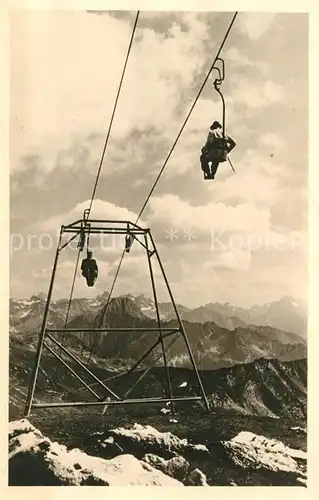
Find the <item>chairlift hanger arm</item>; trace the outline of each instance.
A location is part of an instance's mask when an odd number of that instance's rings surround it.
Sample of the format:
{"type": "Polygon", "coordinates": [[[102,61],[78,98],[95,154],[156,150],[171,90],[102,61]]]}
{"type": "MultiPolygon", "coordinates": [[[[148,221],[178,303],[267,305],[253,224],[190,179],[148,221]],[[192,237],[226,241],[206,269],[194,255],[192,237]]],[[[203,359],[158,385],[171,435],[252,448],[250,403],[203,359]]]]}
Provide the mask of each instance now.
{"type": "Polygon", "coordinates": [[[213,70],[214,69],[218,72],[219,76],[219,79],[215,79],[213,83],[214,88],[217,92],[221,98],[222,102],[222,117],[223,139],[225,142],[226,136],[225,138],[226,132],[226,120],[225,116],[226,112],[226,106],[224,97],[220,89],[220,84],[224,81],[225,77],[225,63],[223,59],[218,57],[216,60],[216,62],[220,61],[221,63],[222,73],[218,66],[214,66],[213,70]]]}
{"type": "MultiPolygon", "coordinates": [[[[215,67],[216,61],[220,59],[220,55],[223,48],[227,40],[238,14],[237,10],[232,17],[231,21],[221,43],[219,47],[215,58],[202,84],[192,105],[175,140],[161,168],[149,193],[141,209],[137,218],[136,223],[138,222],[142,215],[153,193],[174,150],[184,129],[195,106],[198,101],[203,90],[210,76],[212,71],[215,67]]],[[[223,62],[222,67],[223,69],[223,62]]]]}
{"type": "MultiPolygon", "coordinates": [[[[213,86],[216,91],[219,95],[221,99],[222,103],[222,114],[223,118],[222,121],[223,141],[226,148],[228,138],[226,132],[226,105],[225,100],[223,94],[220,89],[221,85],[225,78],[225,63],[222,58],[218,57],[215,62],[213,69],[217,71],[219,78],[216,78],[213,82],[213,86]],[[221,63],[221,70],[217,64],[215,64],[219,62],[221,63]]],[[[227,154],[227,159],[234,173],[236,173],[232,163],[227,154]]]]}
{"type": "Polygon", "coordinates": [[[221,85],[225,78],[225,63],[223,59],[218,57],[215,62],[215,64],[213,68],[214,69],[218,72],[219,78],[216,78],[214,81],[214,86],[217,85],[221,85]],[[217,62],[221,61],[221,70],[216,64],[217,62]]]}

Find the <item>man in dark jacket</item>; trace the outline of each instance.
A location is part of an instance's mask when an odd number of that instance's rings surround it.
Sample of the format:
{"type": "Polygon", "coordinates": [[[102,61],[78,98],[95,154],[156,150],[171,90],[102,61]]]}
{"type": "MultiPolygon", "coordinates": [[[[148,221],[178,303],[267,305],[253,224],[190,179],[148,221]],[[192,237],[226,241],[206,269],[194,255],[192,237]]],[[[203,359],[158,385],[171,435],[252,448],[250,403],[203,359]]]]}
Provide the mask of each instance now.
{"type": "Polygon", "coordinates": [[[214,121],[210,128],[205,146],[202,149],[202,153],[200,157],[201,165],[201,169],[203,170],[205,179],[214,179],[219,163],[227,161],[227,155],[233,150],[236,145],[236,143],[232,137],[227,134],[223,134],[222,126],[218,121],[214,121]]]}
{"type": "Polygon", "coordinates": [[[92,252],[88,250],[87,254],[87,258],[82,260],[81,268],[82,274],[86,279],[88,287],[92,287],[93,286],[97,278],[98,274],[98,267],[96,261],[92,257],[92,252]]]}

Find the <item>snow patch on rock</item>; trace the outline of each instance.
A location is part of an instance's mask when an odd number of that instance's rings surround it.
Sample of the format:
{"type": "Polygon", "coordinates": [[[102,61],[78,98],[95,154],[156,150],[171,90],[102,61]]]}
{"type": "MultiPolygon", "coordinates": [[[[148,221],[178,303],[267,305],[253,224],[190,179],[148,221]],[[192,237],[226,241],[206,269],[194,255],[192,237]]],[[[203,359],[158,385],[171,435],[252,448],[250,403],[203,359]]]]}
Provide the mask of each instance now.
{"type": "Polygon", "coordinates": [[[170,410],[167,408],[161,408],[160,412],[165,415],[170,413],[170,410]]]}
{"type": "Polygon", "coordinates": [[[131,428],[119,428],[111,430],[109,434],[113,436],[118,443],[125,448],[125,445],[123,439],[129,442],[151,448],[155,446],[158,449],[164,450],[171,453],[178,453],[181,451],[192,451],[210,454],[207,448],[205,445],[195,444],[197,445],[190,444],[186,438],[182,439],[170,432],[161,432],[149,425],[143,425],[136,423],[131,428]]]}
{"type": "Polygon", "coordinates": [[[41,485],[46,486],[69,485],[73,486],[88,485],[99,485],[112,486],[129,485],[152,486],[184,486],[180,482],[148,464],[139,460],[132,455],[124,454],[108,460],[90,456],[78,449],[68,450],[65,446],[51,441],[42,435],[40,431],[31,425],[27,420],[12,422],[10,426],[9,433],[10,438],[9,445],[9,465],[10,485],[41,485]]]}
{"type": "Polygon", "coordinates": [[[35,432],[36,428],[26,419],[20,419],[22,420],[13,421],[9,423],[9,430],[8,428],[9,434],[9,440],[21,434],[31,432],[35,432]]]}
{"type": "Polygon", "coordinates": [[[300,474],[301,478],[306,476],[306,469],[307,457],[306,453],[301,450],[293,449],[285,445],[280,441],[249,432],[243,431],[229,441],[223,442],[224,447],[234,462],[238,465],[244,468],[251,468],[258,469],[263,468],[274,471],[290,472],[300,474]]]}
{"type": "Polygon", "coordinates": [[[301,433],[305,433],[305,434],[307,433],[307,429],[305,428],[303,428],[299,426],[294,426],[296,427],[291,427],[291,430],[294,430],[301,433]]]}

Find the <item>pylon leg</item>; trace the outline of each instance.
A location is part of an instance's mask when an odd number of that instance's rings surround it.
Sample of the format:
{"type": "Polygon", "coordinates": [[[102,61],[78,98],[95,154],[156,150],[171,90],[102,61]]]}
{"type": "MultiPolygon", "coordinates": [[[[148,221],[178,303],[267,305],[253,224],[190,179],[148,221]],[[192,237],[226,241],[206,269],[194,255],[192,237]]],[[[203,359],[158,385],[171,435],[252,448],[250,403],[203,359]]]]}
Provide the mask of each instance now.
{"type": "MultiPolygon", "coordinates": [[[[25,415],[29,416],[32,408],[56,407],[65,406],[79,406],[92,405],[92,402],[80,401],[72,403],[33,403],[35,389],[37,382],[43,348],[47,346],[45,340],[48,339],[70,357],[73,363],[67,367],[74,371],[73,375],[80,381],[81,385],[88,389],[88,385],[72,367],[75,363],[78,370],[83,370],[112,396],[110,404],[147,403],[170,401],[172,405],[172,411],[174,411],[173,403],[181,401],[198,401],[202,400],[209,411],[209,405],[186,333],[174,300],[172,292],[153,239],[149,229],[145,229],[135,226],[130,229],[133,236],[146,249],[154,301],[156,310],[157,328],[146,329],[151,334],[151,329],[159,333],[157,340],[127,374],[131,374],[150,352],[160,344],[162,349],[158,360],[162,357],[164,362],[167,382],[168,393],[166,398],[150,398],[126,399],[127,396],[148,372],[150,367],[144,372],[122,398],[113,393],[107,386],[63,345],[49,334],[54,331],[74,332],[83,330],[68,328],[54,330],[47,327],[47,323],[58,262],[60,252],[81,232],[80,221],[62,227],[54,261],[41,329],[39,335],[35,359],[25,406],[25,415]],[[183,337],[189,356],[202,395],[194,397],[180,398],[173,397],[169,370],[167,360],[167,353],[173,344],[181,335],[183,337]],[[174,309],[178,324],[177,328],[168,329],[162,327],[162,321],[160,316],[152,260],[154,255],[158,263],[174,309]],[[69,241],[61,245],[62,235],[64,233],[77,233],[69,241]],[[166,337],[172,334],[178,334],[175,338],[165,346],[166,337]],[[136,235],[144,235],[145,245],[137,239],[136,235]]],[[[125,234],[127,223],[124,229],[118,227],[119,222],[124,225],[124,221],[111,221],[89,220],[93,227],[89,228],[92,234],[111,234],[115,231],[119,234],[125,234]],[[114,222],[115,228],[111,227],[114,222]],[[103,228],[104,223],[107,227],[103,228]]],[[[119,328],[124,331],[135,331],[134,327],[119,328]]],[[[107,330],[94,327],[92,331],[97,332],[107,330]]],[[[96,404],[106,404],[100,401],[96,404]]],[[[83,231],[88,231],[86,226],[83,231]]]]}
{"type": "Polygon", "coordinates": [[[182,322],[169,284],[160,258],[155,245],[152,235],[149,233],[156,256],[158,262],[166,285],[176,316],[180,329],[181,333],[183,337],[188,351],[193,368],[195,372],[202,396],[204,404],[205,404],[207,411],[210,411],[209,403],[202,383],[190,345],[182,322]]]}
{"type": "MultiPolygon", "coordinates": [[[[157,321],[159,328],[161,328],[161,321],[157,297],[154,277],[151,259],[149,250],[148,246],[147,235],[144,236],[145,243],[150,274],[154,302],[156,311],[156,315],[157,321]]],[[[168,397],[171,398],[173,397],[172,393],[172,389],[169,371],[165,349],[164,341],[162,331],[160,331],[160,341],[162,349],[163,359],[165,368],[167,383],[168,393],[168,397]]],[[[173,402],[171,406],[172,408],[172,414],[174,415],[175,411],[173,402]]]]}
{"type": "Polygon", "coordinates": [[[36,357],[30,382],[26,403],[25,408],[25,416],[29,416],[31,411],[35,388],[38,374],[41,356],[43,349],[46,331],[46,327],[48,314],[52,295],[54,285],[54,281],[58,262],[60,251],[60,245],[62,237],[62,229],[61,229],[57,248],[54,262],[52,272],[45,308],[43,318],[42,324],[39,336],[36,357]]]}

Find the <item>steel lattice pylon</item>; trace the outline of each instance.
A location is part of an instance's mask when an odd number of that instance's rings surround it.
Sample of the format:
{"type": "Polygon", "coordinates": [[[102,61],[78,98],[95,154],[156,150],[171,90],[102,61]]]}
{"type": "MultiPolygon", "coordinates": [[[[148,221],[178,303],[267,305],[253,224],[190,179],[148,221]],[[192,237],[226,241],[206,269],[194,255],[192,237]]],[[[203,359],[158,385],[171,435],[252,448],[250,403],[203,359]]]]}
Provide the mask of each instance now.
{"type": "MultiPolygon", "coordinates": [[[[160,258],[149,228],[145,229],[129,221],[123,221],[87,219],[84,214],[83,218],[72,223],[61,227],[43,318],[39,336],[35,360],[30,382],[25,408],[25,415],[29,416],[32,409],[58,407],[74,407],[116,405],[171,402],[172,406],[178,401],[202,401],[209,412],[209,405],[188,339],[160,258]],[[144,249],[146,253],[156,313],[157,328],[136,328],[132,327],[116,328],[67,328],[48,328],[48,321],[49,312],[60,253],[74,240],[79,236],[79,244],[83,246],[83,240],[91,234],[117,234],[126,236],[126,250],[129,251],[134,241],[138,242],[144,249]],[[121,397],[108,387],[100,377],[95,374],[71,351],[52,335],[67,337],[70,333],[80,333],[88,335],[93,332],[122,333],[135,331],[153,334],[158,334],[158,338],[135,364],[121,376],[128,376],[140,366],[150,353],[159,346],[161,347],[161,356],[164,362],[167,385],[167,397],[155,398],[128,398],[129,395],[146,373],[145,371],[121,397]],[[34,403],[34,396],[41,362],[41,358],[44,347],[69,372],[79,381],[82,387],[89,391],[95,401],[78,401],[34,403]],[[197,380],[200,395],[185,397],[173,397],[166,352],[180,336],[184,341],[186,349],[197,380]],[[177,328],[162,327],[153,268],[152,259],[156,259],[166,286],[176,316],[177,328]],[[80,374],[81,372],[86,374],[103,393],[103,395],[96,393],[80,374]],[[167,337],[174,337],[169,345],[165,347],[164,342],[167,337]],[[73,362],[73,368],[62,358],[62,354],[73,362]],[[63,235],[72,235],[67,241],[63,242],[63,235]]],[[[146,371],[151,370],[150,366],[146,371]]]]}

